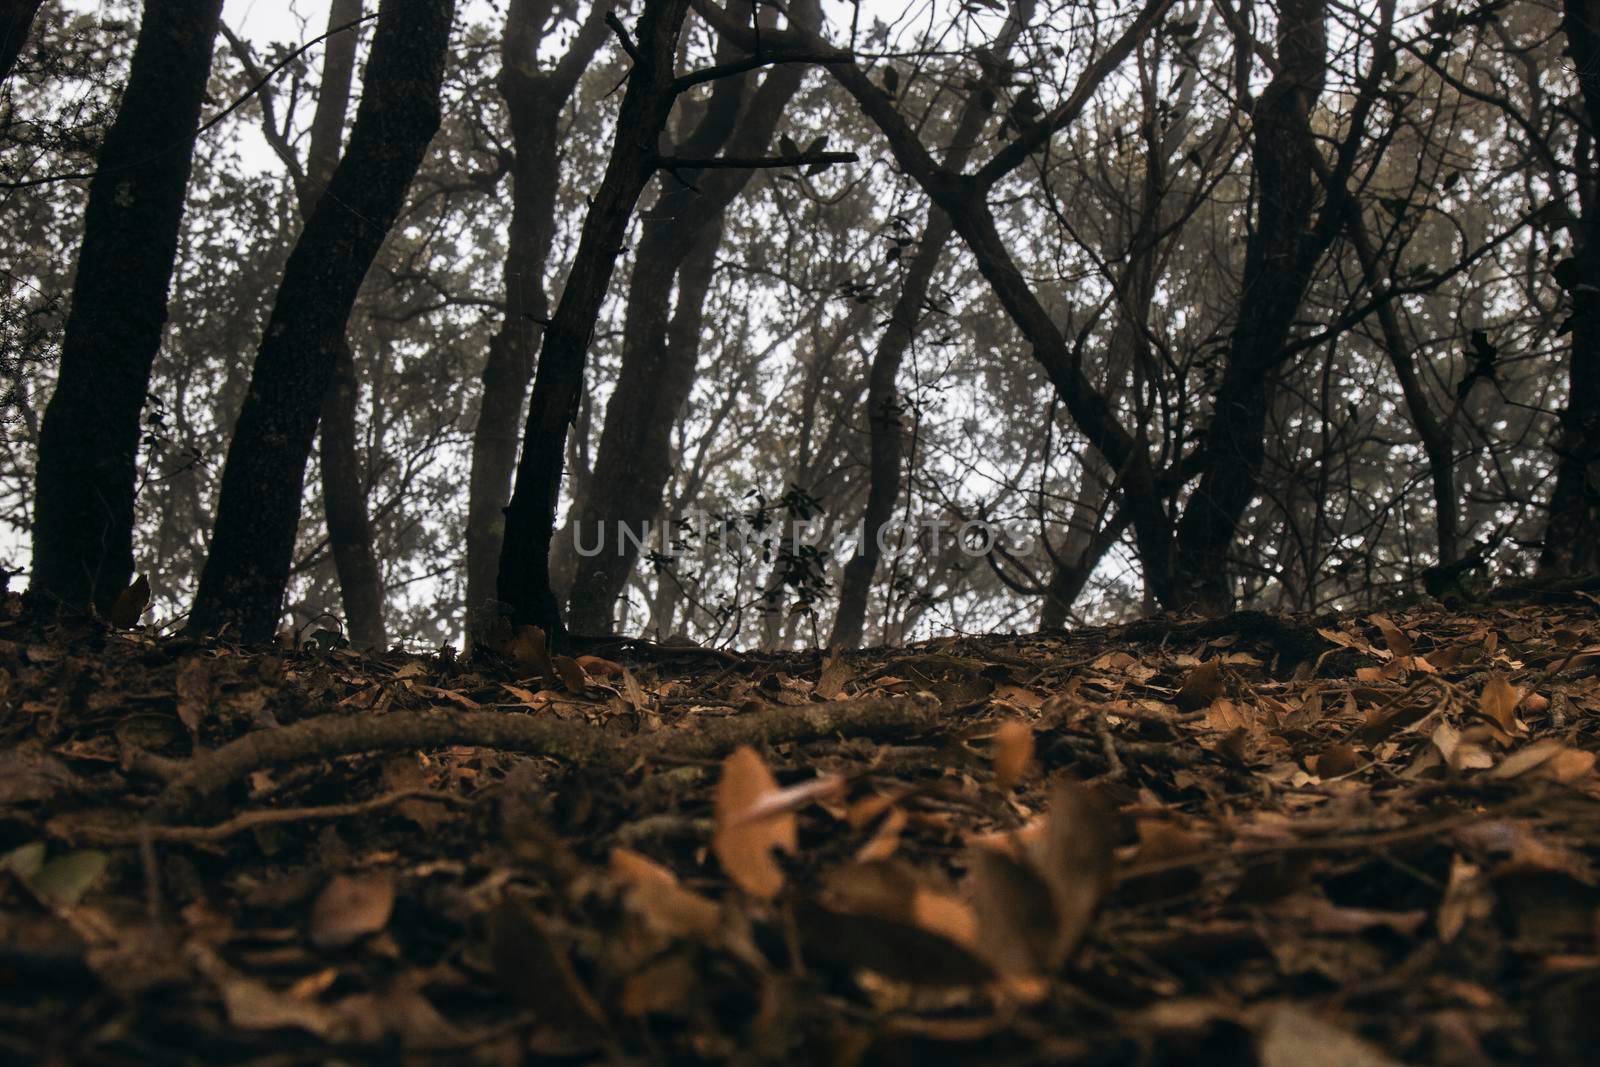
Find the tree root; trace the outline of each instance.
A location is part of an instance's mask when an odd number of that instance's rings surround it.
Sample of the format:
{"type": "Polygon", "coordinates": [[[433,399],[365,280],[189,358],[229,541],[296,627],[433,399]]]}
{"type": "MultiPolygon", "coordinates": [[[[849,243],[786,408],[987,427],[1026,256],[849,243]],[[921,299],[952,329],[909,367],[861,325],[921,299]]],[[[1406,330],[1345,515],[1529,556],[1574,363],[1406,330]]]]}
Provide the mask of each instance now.
{"type": "Polygon", "coordinates": [[[750,713],[695,721],[693,728],[622,739],[590,726],[518,713],[444,710],[390,713],[380,716],[324,715],[275,729],[253,732],[196,759],[158,796],[150,816],[169,823],[254,771],[276,765],[369,752],[436,748],[463,745],[552,757],[601,774],[620,774],[636,763],[656,757],[716,759],[742,745],[764,746],[842,736],[869,738],[906,736],[936,725],[940,706],[904,698],[849,700],[793,706],[777,705],[750,713]]]}

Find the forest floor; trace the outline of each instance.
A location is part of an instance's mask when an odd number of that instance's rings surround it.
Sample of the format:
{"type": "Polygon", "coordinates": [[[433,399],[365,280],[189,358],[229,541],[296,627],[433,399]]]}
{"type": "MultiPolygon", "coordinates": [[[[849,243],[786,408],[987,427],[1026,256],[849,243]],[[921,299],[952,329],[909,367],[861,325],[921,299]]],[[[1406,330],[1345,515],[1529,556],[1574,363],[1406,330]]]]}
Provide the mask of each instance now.
{"type": "Polygon", "coordinates": [[[1600,618],[1594,597],[1575,593],[1543,603],[1401,608],[1386,615],[1153,621],[1066,633],[939,640],[904,649],[769,655],[620,644],[579,660],[552,657],[528,630],[473,660],[308,646],[266,653],[84,622],[39,624],[13,595],[0,606],[0,1057],[15,1064],[709,1062],[1373,1065],[1590,1064],[1600,1048],[1600,618]]]}

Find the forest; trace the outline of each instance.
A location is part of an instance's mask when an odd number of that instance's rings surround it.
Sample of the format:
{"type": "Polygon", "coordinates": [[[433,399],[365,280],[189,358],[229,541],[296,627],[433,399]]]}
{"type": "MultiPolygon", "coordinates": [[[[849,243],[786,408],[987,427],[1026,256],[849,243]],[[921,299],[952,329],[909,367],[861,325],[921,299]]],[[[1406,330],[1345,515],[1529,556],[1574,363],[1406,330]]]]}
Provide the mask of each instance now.
{"type": "Polygon", "coordinates": [[[723,1063],[1578,1067],[1600,1042],[1600,32],[1600,0],[0,0],[0,1058],[17,1063],[723,1063]]]}
{"type": "Polygon", "coordinates": [[[0,515],[14,580],[53,601],[106,614],[140,575],[152,620],[193,632],[333,634],[357,647],[473,645],[501,624],[773,650],[1123,620],[1151,611],[1316,611],[1367,606],[1477,580],[1583,575],[1596,569],[1600,255],[1584,239],[1600,207],[1591,130],[1597,43],[1582,5],[1246,3],[1024,4],[646,9],[517,1],[504,10],[419,2],[279,14],[298,37],[250,40],[212,3],[8,4],[0,150],[5,409],[0,515]]]}

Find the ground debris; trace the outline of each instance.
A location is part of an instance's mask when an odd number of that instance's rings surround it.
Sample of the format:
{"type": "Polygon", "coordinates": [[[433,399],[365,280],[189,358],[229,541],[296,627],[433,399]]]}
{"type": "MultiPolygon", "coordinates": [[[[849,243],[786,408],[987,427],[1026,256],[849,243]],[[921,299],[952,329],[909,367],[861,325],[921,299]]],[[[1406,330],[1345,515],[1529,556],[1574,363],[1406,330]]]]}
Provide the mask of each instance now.
{"type": "Polygon", "coordinates": [[[408,1062],[877,1062],[1578,1064],[1590,1061],[1600,964],[1600,621],[1592,607],[1502,602],[1471,612],[1429,606],[1311,619],[1151,620],[1119,628],[936,641],[905,650],[670,657],[627,645],[563,663],[302,647],[259,652],[83,623],[36,625],[13,598],[0,607],[0,1054],[15,1062],[308,1062],[399,1050],[408,1062]]]}

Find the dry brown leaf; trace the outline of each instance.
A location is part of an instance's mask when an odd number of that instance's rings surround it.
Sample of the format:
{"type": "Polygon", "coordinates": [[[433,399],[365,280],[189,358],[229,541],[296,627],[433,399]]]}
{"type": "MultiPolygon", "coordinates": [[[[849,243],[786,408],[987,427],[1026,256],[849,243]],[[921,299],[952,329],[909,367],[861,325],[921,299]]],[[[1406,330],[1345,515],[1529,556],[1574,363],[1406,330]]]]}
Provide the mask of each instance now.
{"type": "Polygon", "coordinates": [[[1523,695],[1523,690],[1511,685],[1502,674],[1496,672],[1491,674],[1478,701],[1478,710],[1508,734],[1515,735],[1527,732],[1527,727],[1517,719],[1516,711],[1523,695]]]}
{"type": "Polygon", "coordinates": [[[1030,858],[1051,889],[1057,910],[1058,932],[1051,956],[1056,966],[1065,961],[1087,931],[1094,914],[1113,880],[1113,817],[1093,793],[1078,783],[1063,780],[1054,787],[1049,801],[1047,831],[1030,858]]]}
{"type": "Polygon", "coordinates": [[[864,968],[905,983],[934,986],[972,985],[989,981],[994,974],[974,950],[978,922],[966,902],[928,885],[914,869],[893,860],[854,864],[828,873],[816,904],[804,903],[798,912],[808,955],[864,968]]]}
{"type": "Polygon", "coordinates": [[[1493,890],[1480,868],[1466,861],[1461,856],[1454,856],[1446,888],[1437,913],[1437,925],[1441,941],[1448,943],[1454,940],[1468,923],[1486,920],[1492,915],[1495,903],[1493,890]]]}
{"type": "Polygon", "coordinates": [[[321,948],[336,948],[346,946],[365,936],[379,932],[386,927],[393,910],[394,896],[393,881],[382,872],[362,875],[338,875],[327,884],[317,898],[312,910],[310,926],[311,942],[321,948]]]}
{"type": "Polygon", "coordinates": [[[1016,852],[981,847],[972,853],[975,903],[982,951],[996,969],[1005,974],[1053,973],[1067,960],[1082,939],[1113,878],[1111,815],[1086,787],[1066,780],[1054,786],[1041,834],[1015,841],[1016,852]]]}
{"type": "Polygon", "coordinates": [[[757,898],[772,899],[784,885],[784,873],[772,855],[774,848],[794,854],[798,848],[798,825],[792,809],[782,808],[768,817],[752,820],[745,814],[781,790],[761,756],[750,746],[741,746],[724,760],[714,800],[714,832],[712,848],[731,880],[741,889],[757,898]]]}
{"type": "Polygon", "coordinates": [[[764,795],[730,823],[731,828],[747,822],[764,820],[784,812],[794,812],[811,803],[824,803],[842,798],[848,792],[848,780],[841,774],[820,775],[811,780],[776,789],[764,795]]]}
{"type": "Polygon", "coordinates": [[[889,859],[899,847],[900,834],[909,819],[906,812],[899,808],[891,808],[884,817],[873,837],[856,852],[855,859],[859,862],[868,862],[889,859]]]}
{"type": "Polygon", "coordinates": [[[545,921],[525,900],[507,896],[488,916],[487,931],[491,960],[499,983],[515,1001],[539,1013],[541,1019],[569,1030],[603,1032],[610,1027],[603,1010],[577,974],[565,949],[553,939],[545,921]]]}
{"type": "Polygon", "coordinates": [[[110,620],[113,626],[123,629],[134,628],[151,601],[151,585],[146,575],[140,574],[129,586],[119,594],[110,611],[110,620]]]}
{"type": "Polygon", "coordinates": [[[1448,722],[1441,722],[1431,735],[1431,742],[1445,762],[1452,770],[1486,769],[1493,766],[1493,756],[1489,751],[1475,741],[1464,738],[1463,734],[1448,722]]]}
{"type": "Polygon", "coordinates": [[[570,657],[562,655],[554,655],[551,660],[553,666],[564,687],[571,693],[580,693],[587,689],[591,681],[584,669],[577,661],[570,657]]]}
{"type": "Polygon", "coordinates": [[[1223,681],[1220,661],[1211,658],[1189,672],[1174,699],[1176,706],[1184,712],[1195,711],[1206,707],[1223,694],[1223,681]]]}
{"type": "Polygon", "coordinates": [[[535,709],[541,709],[548,706],[554,699],[557,694],[550,690],[540,690],[536,692],[528,689],[507,683],[502,683],[502,687],[523,705],[535,709]]]}
{"type": "Polygon", "coordinates": [[[621,996],[621,1008],[624,1015],[636,1017],[652,1014],[675,1015],[687,1014],[695,1002],[699,976],[690,960],[678,955],[656,961],[625,979],[621,996]]]}
{"type": "Polygon", "coordinates": [[[1022,780],[1033,758],[1034,750],[1034,734],[1030,724],[1014,720],[1003,723],[996,729],[993,740],[994,751],[993,760],[996,787],[1002,791],[1008,791],[1022,780]]]}
{"type": "Polygon", "coordinates": [[[1222,732],[1234,730],[1243,730],[1250,732],[1255,725],[1253,717],[1249,716],[1241,706],[1225,698],[1219,698],[1211,703],[1207,709],[1205,722],[1208,728],[1222,732]]]}
{"type": "Polygon", "coordinates": [[[613,678],[622,676],[624,669],[620,663],[600,657],[591,655],[577,656],[575,662],[589,678],[613,678]]]}
{"type": "Polygon", "coordinates": [[[175,679],[178,717],[192,734],[197,732],[201,723],[210,711],[214,695],[211,678],[210,660],[202,656],[191,656],[183,660],[179,665],[175,679]]]}
{"type": "Polygon", "coordinates": [[[546,635],[541,627],[530,625],[523,625],[518,627],[506,644],[503,651],[520,670],[537,673],[547,681],[555,680],[555,671],[550,657],[546,635]]]}
{"type": "Polygon", "coordinates": [[[1377,1048],[1344,1029],[1301,1007],[1285,1003],[1271,1009],[1258,1037],[1258,1054],[1260,1067],[1401,1067],[1398,1063],[1377,1048]]]}
{"type": "Polygon", "coordinates": [[[1381,614],[1369,615],[1369,620],[1378,628],[1384,639],[1387,649],[1396,657],[1408,656],[1412,653],[1413,644],[1410,638],[1394,623],[1387,617],[1381,614]]]}
{"type": "Polygon", "coordinates": [[[671,871],[638,853],[621,847],[612,849],[610,857],[610,872],[613,878],[628,890],[627,898],[630,906],[652,928],[669,937],[696,938],[706,940],[714,938],[721,926],[721,910],[715,902],[682,886],[671,871]]]}

